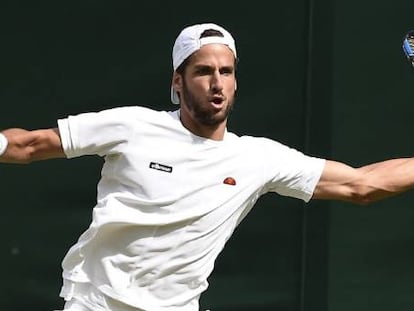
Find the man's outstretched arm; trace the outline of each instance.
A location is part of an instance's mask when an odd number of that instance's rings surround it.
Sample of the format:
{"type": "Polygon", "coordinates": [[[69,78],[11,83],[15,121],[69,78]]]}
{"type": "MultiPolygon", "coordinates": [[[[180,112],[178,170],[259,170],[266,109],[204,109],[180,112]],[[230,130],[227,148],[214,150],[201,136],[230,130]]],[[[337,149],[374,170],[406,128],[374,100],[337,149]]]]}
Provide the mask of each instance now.
{"type": "Polygon", "coordinates": [[[366,204],[381,200],[404,192],[414,188],[414,158],[401,158],[383,161],[358,168],[353,168],[343,163],[332,161],[327,161],[320,180],[314,192],[313,199],[326,199],[348,201],[359,204],[366,204]]]}
{"type": "Polygon", "coordinates": [[[1,134],[5,136],[7,140],[7,147],[4,152],[0,157],[0,162],[7,163],[19,163],[26,164],[35,161],[56,158],[61,158],[65,157],[60,138],[59,132],[57,128],[34,130],[31,131],[17,128],[11,128],[1,132],[1,134]]]}

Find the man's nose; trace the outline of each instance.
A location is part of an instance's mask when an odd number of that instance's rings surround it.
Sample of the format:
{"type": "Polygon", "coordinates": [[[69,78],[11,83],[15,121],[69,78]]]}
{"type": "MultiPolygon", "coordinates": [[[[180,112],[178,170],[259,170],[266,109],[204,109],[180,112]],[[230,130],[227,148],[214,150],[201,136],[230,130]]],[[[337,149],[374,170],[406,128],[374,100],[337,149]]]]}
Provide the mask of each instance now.
{"type": "Polygon", "coordinates": [[[215,92],[221,91],[223,88],[223,83],[221,75],[219,72],[215,72],[212,76],[211,83],[211,89],[215,92]]]}

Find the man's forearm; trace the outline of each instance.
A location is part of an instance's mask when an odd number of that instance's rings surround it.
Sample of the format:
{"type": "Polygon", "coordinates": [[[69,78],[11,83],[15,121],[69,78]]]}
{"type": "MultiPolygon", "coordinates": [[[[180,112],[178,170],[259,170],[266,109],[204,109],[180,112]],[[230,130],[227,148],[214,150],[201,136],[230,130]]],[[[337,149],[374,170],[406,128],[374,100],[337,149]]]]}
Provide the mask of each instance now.
{"type": "Polygon", "coordinates": [[[376,187],[380,191],[386,192],[390,194],[397,194],[408,190],[414,187],[414,158],[400,158],[383,161],[358,168],[358,169],[365,177],[369,185],[376,187]]]}
{"type": "Polygon", "coordinates": [[[359,204],[367,204],[393,196],[413,188],[414,186],[414,158],[398,158],[375,163],[358,168],[353,168],[343,163],[332,161],[327,161],[321,178],[315,189],[313,198],[318,199],[327,199],[348,201],[359,204]]]}
{"type": "Polygon", "coordinates": [[[6,141],[3,153],[0,156],[0,162],[7,163],[16,163],[25,164],[34,161],[55,158],[60,158],[65,156],[62,148],[59,134],[57,129],[49,129],[29,131],[24,129],[17,128],[13,128],[2,131],[1,133],[6,141]]]}

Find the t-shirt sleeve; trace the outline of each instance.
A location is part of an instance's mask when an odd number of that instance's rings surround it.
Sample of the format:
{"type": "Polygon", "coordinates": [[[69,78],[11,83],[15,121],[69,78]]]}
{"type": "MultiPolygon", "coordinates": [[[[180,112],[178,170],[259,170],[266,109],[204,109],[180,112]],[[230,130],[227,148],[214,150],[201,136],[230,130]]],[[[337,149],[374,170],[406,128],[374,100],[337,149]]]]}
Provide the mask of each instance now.
{"type": "Polygon", "coordinates": [[[295,149],[286,146],[277,142],[265,138],[263,142],[264,151],[264,155],[266,186],[266,192],[275,192],[281,195],[297,198],[307,202],[311,199],[316,186],[320,179],[325,165],[326,159],[309,156],[295,149]]]}
{"type": "Polygon", "coordinates": [[[84,155],[98,155],[103,156],[114,153],[118,153],[123,144],[127,142],[128,138],[128,109],[115,108],[96,112],[92,112],[84,113],[58,120],[58,126],[61,138],[63,149],[68,158],[72,158],[84,155]]]}

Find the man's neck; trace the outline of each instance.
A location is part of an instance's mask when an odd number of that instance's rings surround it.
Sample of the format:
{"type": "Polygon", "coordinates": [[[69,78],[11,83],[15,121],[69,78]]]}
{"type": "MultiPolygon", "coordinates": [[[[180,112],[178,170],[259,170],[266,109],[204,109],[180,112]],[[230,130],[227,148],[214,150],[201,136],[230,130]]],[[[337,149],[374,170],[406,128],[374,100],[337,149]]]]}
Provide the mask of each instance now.
{"type": "Polygon", "coordinates": [[[192,133],[192,134],[209,139],[219,141],[223,140],[226,129],[227,120],[215,125],[205,125],[195,121],[186,114],[180,113],[180,120],[184,127],[192,133]]]}

